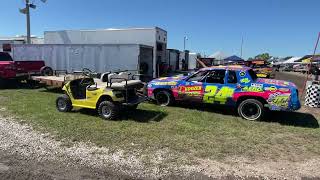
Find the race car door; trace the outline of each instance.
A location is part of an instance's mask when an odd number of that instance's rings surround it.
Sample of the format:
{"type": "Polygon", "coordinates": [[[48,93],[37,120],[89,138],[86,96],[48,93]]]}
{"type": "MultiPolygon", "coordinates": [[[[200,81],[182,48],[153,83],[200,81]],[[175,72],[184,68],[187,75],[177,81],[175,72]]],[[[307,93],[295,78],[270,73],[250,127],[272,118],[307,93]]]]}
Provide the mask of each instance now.
{"type": "Polygon", "coordinates": [[[213,70],[209,72],[205,78],[203,79],[204,83],[203,82],[204,87],[204,91],[203,100],[204,103],[221,104],[230,104],[228,103],[231,99],[232,101],[232,96],[234,92],[235,88],[231,87],[228,82],[229,81],[228,79],[230,78],[225,78],[227,74],[227,71],[223,69],[216,69],[218,70],[213,70]]]}
{"type": "Polygon", "coordinates": [[[198,102],[202,102],[204,89],[203,88],[203,80],[208,72],[209,71],[199,71],[199,72],[191,76],[178,86],[178,99],[180,100],[193,101],[198,102]]]}

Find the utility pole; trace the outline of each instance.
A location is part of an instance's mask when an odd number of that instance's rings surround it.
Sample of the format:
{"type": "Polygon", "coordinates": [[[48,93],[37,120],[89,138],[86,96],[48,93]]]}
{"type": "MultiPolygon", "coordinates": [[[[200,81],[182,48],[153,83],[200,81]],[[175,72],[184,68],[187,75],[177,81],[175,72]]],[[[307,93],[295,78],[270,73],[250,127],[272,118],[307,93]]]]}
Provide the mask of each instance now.
{"type": "Polygon", "coordinates": [[[31,35],[30,20],[30,7],[29,0],[26,0],[26,13],[27,29],[27,44],[31,44],[31,35]]]}
{"type": "Polygon", "coordinates": [[[242,58],[243,54],[243,38],[242,36],[241,47],[241,51],[240,58],[242,58]]]}
{"type": "MultiPolygon", "coordinates": [[[[20,13],[21,13],[26,15],[26,19],[27,33],[27,44],[31,44],[31,31],[30,14],[30,8],[35,9],[36,9],[36,5],[35,5],[32,3],[30,3],[30,0],[25,0],[25,8],[21,9],[19,9],[20,13]]],[[[40,0],[44,3],[47,1],[45,0],[40,0]]]]}
{"type": "Polygon", "coordinates": [[[186,49],[186,42],[188,39],[188,37],[186,36],[184,36],[184,52],[186,49]]]}

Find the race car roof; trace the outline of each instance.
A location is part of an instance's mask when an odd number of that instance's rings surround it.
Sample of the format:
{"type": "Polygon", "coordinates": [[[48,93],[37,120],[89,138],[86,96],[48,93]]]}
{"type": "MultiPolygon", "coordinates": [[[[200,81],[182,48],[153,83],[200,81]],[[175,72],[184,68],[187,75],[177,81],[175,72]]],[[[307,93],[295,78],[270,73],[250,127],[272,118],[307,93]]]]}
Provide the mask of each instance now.
{"type": "Polygon", "coordinates": [[[229,65],[225,66],[214,66],[203,68],[202,67],[201,71],[208,70],[222,69],[229,70],[250,70],[251,68],[245,66],[237,65],[229,65]]]}

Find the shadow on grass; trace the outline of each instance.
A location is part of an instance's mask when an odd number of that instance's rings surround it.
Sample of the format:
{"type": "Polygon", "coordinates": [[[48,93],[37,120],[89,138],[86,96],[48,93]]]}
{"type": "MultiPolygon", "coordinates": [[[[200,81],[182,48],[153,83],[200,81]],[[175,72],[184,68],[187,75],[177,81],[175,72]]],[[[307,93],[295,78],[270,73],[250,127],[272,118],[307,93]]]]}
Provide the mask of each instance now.
{"type": "Polygon", "coordinates": [[[5,83],[0,85],[0,89],[5,90],[22,89],[36,89],[43,88],[43,85],[38,83],[39,82],[33,81],[26,81],[10,80],[6,80],[5,83]]]}
{"type": "MultiPolygon", "coordinates": [[[[142,123],[146,123],[154,121],[155,122],[159,122],[163,120],[167,115],[168,114],[163,112],[150,110],[137,109],[135,110],[123,110],[120,112],[120,116],[118,120],[119,121],[133,121],[142,123]]],[[[90,109],[80,109],[76,111],[73,112],[79,112],[82,114],[93,116],[100,118],[96,110],[90,109]]]]}
{"type": "MultiPolygon", "coordinates": [[[[296,112],[274,111],[266,111],[266,115],[263,121],[264,122],[276,122],[282,125],[291,126],[301,127],[306,128],[319,128],[320,126],[318,121],[312,114],[296,112]]],[[[221,105],[203,104],[199,103],[195,103],[179,102],[174,105],[175,107],[179,107],[189,109],[196,109],[196,110],[209,112],[238,117],[240,118],[235,108],[221,105]]]]}
{"type": "Polygon", "coordinates": [[[207,104],[202,103],[188,102],[176,102],[174,106],[177,107],[183,108],[196,110],[201,111],[203,111],[215,113],[226,115],[237,116],[237,112],[236,112],[235,108],[228,106],[223,105],[207,104]]]}
{"type": "Polygon", "coordinates": [[[268,111],[264,121],[267,122],[276,122],[282,125],[292,126],[308,128],[320,128],[318,120],[311,114],[306,113],[294,112],[288,112],[268,111]]]}
{"type": "Polygon", "coordinates": [[[51,93],[56,94],[63,94],[63,90],[60,88],[48,88],[44,89],[40,89],[39,92],[51,93]]]}

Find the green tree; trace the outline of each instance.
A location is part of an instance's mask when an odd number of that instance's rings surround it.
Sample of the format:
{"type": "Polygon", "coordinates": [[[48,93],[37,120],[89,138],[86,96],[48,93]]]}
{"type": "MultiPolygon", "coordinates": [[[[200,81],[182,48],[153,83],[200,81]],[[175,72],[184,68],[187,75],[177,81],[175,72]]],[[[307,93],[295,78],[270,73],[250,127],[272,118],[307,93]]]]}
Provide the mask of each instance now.
{"type": "Polygon", "coordinates": [[[270,53],[263,53],[261,54],[257,54],[259,55],[255,56],[255,59],[268,60],[273,57],[268,54],[270,53]]]}

